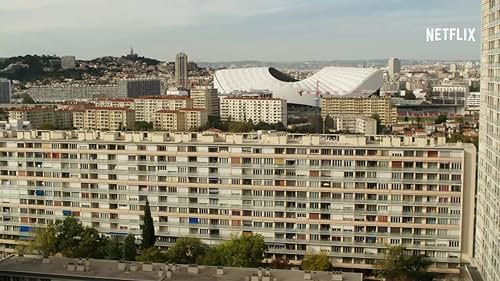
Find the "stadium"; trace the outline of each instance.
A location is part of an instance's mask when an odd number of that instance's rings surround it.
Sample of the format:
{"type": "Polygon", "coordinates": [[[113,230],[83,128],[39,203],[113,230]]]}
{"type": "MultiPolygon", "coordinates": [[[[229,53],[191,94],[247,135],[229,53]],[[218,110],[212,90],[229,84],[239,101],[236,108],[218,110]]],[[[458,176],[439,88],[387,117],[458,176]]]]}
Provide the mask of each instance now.
{"type": "Polygon", "coordinates": [[[377,92],[383,86],[383,71],[371,68],[339,67],[325,67],[309,77],[299,81],[276,69],[271,67],[256,67],[254,68],[226,69],[216,71],[214,75],[214,86],[222,94],[229,94],[235,91],[244,91],[267,90],[272,91],[274,97],[286,99],[289,104],[293,104],[309,106],[320,106],[316,98],[318,94],[323,97],[328,96],[366,96],[377,92]]]}

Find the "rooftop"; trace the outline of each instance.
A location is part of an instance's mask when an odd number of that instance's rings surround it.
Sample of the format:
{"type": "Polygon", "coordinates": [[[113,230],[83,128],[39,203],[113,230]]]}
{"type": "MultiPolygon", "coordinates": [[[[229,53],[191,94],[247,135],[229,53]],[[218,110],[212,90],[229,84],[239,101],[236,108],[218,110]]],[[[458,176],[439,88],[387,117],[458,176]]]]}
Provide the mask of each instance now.
{"type": "Polygon", "coordinates": [[[362,281],[362,273],[318,272],[307,273],[297,270],[283,270],[248,268],[234,268],[230,267],[220,268],[208,266],[184,265],[173,265],[157,263],[147,264],[136,262],[121,263],[117,261],[107,260],[83,260],[58,257],[43,258],[35,256],[20,257],[15,255],[0,261],[0,275],[30,277],[64,280],[104,280],[108,281],[163,280],[186,281],[190,280],[215,281],[266,280],[258,276],[269,277],[269,281],[299,281],[308,280],[329,281],[333,280],[354,281],[362,281]]]}
{"type": "Polygon", "coordinates": [[[135,132],[105,131],[93,130],[89,131],[69,130],[52,131],[46,130],[0,130],[0,141],[30,141],[34,140],[72,142],[101,142],[167,144],[194,144],[199,145],[204,144],[247,145],[270,146],[290,145],[298,147],[323,146],[354,147],[365,147],[369,148],[388,147],[413,148],[436,149],[440,148],[453,149],[473,148],[473,144],[459,143],[446,143],[446,138],[442,137],[413,136],[408,138],[403,135],[375,135],[371,136],[328,134],[296,134],[272,131],[262,131],[247,133],[220,133],[207,131],[200,133],[194,133],[144,132],[135,132]]]}
{"type": "Polygon", "coordinates": [[[170,95],[166,95],[162,96],[147,96],[137,97],[136,100],[139,99],[158,99],[175,100],[185,100],[192,99],[188,96],[184,96],[170,95]]]}

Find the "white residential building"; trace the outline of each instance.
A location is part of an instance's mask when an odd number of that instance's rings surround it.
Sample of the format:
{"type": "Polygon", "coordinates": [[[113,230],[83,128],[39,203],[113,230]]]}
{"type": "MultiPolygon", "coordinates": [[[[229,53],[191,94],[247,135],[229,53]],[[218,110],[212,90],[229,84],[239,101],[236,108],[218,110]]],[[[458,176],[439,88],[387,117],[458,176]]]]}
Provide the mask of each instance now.
{"type": "Polygon", "coordinates": [[[286,127],[287,123],[287,104],[286,100],[277,98],[258,98],[241,96],[239,97],[225,97],[220,100],[220,110],[221,120],[244,121],[252,120],[254,124],[261,122],[272,124],[282,122],[286,127]]]}

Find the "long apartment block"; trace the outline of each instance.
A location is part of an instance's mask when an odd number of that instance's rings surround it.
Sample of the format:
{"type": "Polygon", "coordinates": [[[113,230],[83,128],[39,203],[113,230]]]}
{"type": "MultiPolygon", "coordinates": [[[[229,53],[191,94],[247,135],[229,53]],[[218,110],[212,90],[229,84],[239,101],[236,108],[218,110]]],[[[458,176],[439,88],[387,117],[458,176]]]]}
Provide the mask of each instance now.
{"type": "Polygon", "coordinates": [[[151,205],[159,247],[167,247],[179,237],[188,236],[198,237],[208,244],[216,244],[234,234],[258,233],[264,236],[268,246],[267,257],[284,256],[297,263],[306,252],[327,252],[335,268],[370,269],[388,246],[404,245],[410,252],[429,255],[434,262],[432,270],[444,273],[457,273],[460,261],[469,261],[472,251],[476,148],[469,144],[447,144],[443,138],[425,138],[390,136],[307,135],[270,132],[264,133],[229,134],[213,132],[198,133],[67,131],[0,131],[0,250],[7,254],[13,251],[17,241],[30,239],[33,229],[74,215],[84,223],[110,235],[139,234],[146,197],[151,205]]]}

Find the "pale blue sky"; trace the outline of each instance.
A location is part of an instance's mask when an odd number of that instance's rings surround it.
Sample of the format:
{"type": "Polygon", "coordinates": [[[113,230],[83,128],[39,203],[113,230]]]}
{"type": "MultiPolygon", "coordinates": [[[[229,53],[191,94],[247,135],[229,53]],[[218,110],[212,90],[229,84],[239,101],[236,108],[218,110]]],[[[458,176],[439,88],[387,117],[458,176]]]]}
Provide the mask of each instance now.
{"type": "Polygon", "coordinates": [[[203,61],[257,60],[280,61],[355,59],[374,59],[391,57],[425,59],[478,59],[480,49],[480,1],[474,0],[0,0],[0,57],[4,57],[29,53],[44,54],[75,55],[79,58],[89,58],[108,55],[117,56],[126,53],[131,45],[142,55],[171,61],[177,52],[184,51],[190,56],[190,60],[203,61]],[[464,42],[425,42],[425,31],[426,27],[476,27],[476,43],[464,42]]]}

